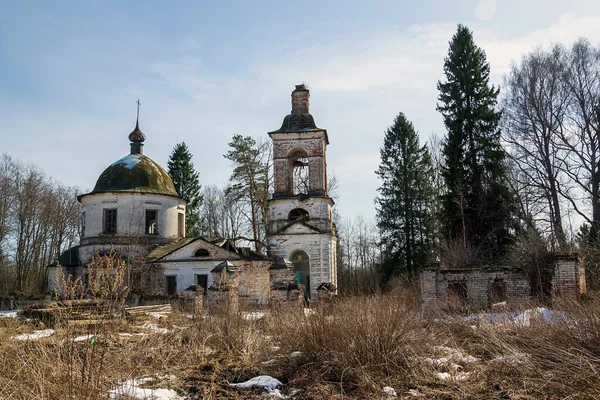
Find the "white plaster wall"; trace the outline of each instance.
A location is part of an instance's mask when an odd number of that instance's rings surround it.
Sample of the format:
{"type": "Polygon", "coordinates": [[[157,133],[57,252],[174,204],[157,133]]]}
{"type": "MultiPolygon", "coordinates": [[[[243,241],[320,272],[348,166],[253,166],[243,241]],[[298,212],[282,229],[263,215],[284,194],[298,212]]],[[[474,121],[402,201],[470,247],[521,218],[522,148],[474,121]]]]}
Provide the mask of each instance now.
{"type": "Polygon", "coordinates": [[[333,201],[329,198],[314,197],[316,198],[309,198],[304,200],[296,199],[278,199],[270,203],[270,221],[279,220],[287,220],[290,211],[296,208],[302,208],[308,211],[310,218],[330,219],[333,203],[333,201]]]}
{"type": "Polygon", "coordinates": [[[269,245],[272,255],[276,259],[282,257],[289,259],[291,254],[296,250],[303,250],[309,255],[310,275],[310,289],[311,295],[316,295],[316,289],[321,283],[330,282],[337,285],[337,268],[336,247],[337,239],[334,235],[328,234],[298,234],[294,235],[277,235],[269,238],[269,245]]]}
{"type": "MultiPolygon", "coordinates": [[[[182,293],[191,285],[196,284],[194,279],[196,274],[203,274],[208,275],[208,288],[213,284],[213,278],[210,271],[223,261],[199,261],[197,262],[181,262],[161,263],[160,265],[164,266],[164,276],[177,276],[177,292],[182,293]]],[[[165,285],[165,293],[166,291],[166,283],[165,285]]]]}
{"type": "Polygon", "coordinates": [[[185,212],[186,201],[176,197],[156,194],[115,192],[88,194],[81,198],[82,210],[85,214],[85,227],[84,238],[102,236],[103,222],[103,209],[117,209],[117,235],[139,236],[144,235],[145,225],[145,210],[158,210],[157,228],[159,237],[168,238],[176,238],[178,234],[178,215],[185,212]]]}

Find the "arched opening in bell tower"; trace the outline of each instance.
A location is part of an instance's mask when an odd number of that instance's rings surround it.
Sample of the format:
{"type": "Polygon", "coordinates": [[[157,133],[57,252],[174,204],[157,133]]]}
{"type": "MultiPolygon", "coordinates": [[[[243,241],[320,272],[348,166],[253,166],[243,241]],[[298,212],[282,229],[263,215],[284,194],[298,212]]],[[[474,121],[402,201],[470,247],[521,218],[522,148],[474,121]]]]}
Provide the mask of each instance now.
{"type": "Polygon", "coordinates": [[[290,176],[292,192],[293,195],[304,194],[309,194],[310,185],[308,152],[305,149],[299,148],[291,151],[288,156],[288,159],[290,163],[290,176]]]}
{"type": "Polygon", "coordinates": [[[294,250],[291,254],[289,258],[294,265],[296,269],[297,275],[297,283],[304,285],[306,290],[307,295],[310,297],[310,262],[308,254],[302,250],[294,250]]]}

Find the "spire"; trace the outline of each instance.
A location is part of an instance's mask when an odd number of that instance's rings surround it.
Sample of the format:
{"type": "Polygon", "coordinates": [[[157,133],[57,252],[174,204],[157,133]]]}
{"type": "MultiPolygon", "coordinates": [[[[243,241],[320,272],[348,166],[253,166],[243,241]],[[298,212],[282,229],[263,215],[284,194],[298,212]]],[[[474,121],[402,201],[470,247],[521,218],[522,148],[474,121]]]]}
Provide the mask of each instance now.
{"type": "Polygon", "coordinates": [[[137,113],[136,124],[135,128],[129,135],[129,139],[132,143],[131,144],[131,154],[143,154],[143,143],[145,140],[145,136],[139,127],[139,109],[141,104],[138,98],[137,103],[137,113]]]}

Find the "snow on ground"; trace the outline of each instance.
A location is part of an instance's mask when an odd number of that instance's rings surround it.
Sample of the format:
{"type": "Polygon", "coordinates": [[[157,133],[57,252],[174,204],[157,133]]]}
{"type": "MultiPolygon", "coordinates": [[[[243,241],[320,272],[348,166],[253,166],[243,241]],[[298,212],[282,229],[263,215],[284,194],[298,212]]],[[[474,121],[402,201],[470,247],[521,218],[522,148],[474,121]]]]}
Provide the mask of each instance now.
{"type": "Polygon", "coordinates": [[[537,307],[537,308],[511,312],[481,314],[464,317],[464,320],[468,322],[476,322],[480,324],[491,324],[501,326],[506,326],[513,325],[517,327],[529,327],[532,320],[554,324],[568,321],[568,317],[563,312],[553,311],[544,307],[537,307]]]}
{"type": "Polygon", "coordinates": [[[464,366],[459,364],[466,364],[477,363],[481,361],[479,358],[466,354],[461,350],[456,348],[452,348],[445,346],[435,346],[434,350],[444,355],[438,358],[422,358],[423,361],[435,367],[441,367],[450,372],[440,372],[434,371],[432,374],[441,380],[449,380],[462,381],[468,378],[471,373],[469,372],[461,372],[464,366]]]}
{"type": "Polygon", "coordinates": [[[47,329],[45,330],[37,330],[30,334],[24,334],[16,336],[15,336],[11,339],[20,341],[29,340],[38,340],[38,339],[47,337],[51,336],[56,332],[52,329],[47,329]]]}
{"type": "Polygon", "coordinates": [[[304,308],[304,312],[305,316],[308,316],[313,315],[317,312],[315,310],[307,308],[304,308]]]}
{"type": "Polygon", "coordinates": [[[468,378],[471,373],[469,372],[460,372],[457,374],[452,374],[445,372],[440,372],[433,374],[439,379],[445,381],[449,380],[462,381],[468,378]]]}
{"type": "Polygon", "coordinates": [[[450,360],[461,363],[471,363],[480,362],[480,359],[473,356],[467,354],[465,355],[460,349],[456,349],[444,346],[435,346],[434,349],[435,350],[442,352],[446,354],[450,360]]]}
{"type": "Polygon", "coordinates": [[[118,399],[124,396],[131,397],[142,400],[183,400],[185,397],[179,396],[177,392],[171,389],[159,388],[142,388],[139,386],[143,385],[148,386],[149,382],[155,381],[155,378],[150,377],[146,378],[139,378],[128,380],[122,383],[117,387],[109,391],[109,399],[118,399]]]}
{"type": "Polygon", "coordinates": [[[383,392],[389,397],[387,398],[397,397],[397,393],[396,393],[395,389],[389,386],[387,386],[383,388],[383,392]]]}
{"type": "Polygon", "coordinates": [[[242,312],[242,318],[246,320],[258,320],[264,318],[265,314],[264,312],[242,312]]]}
{"type": "Polygon", "coordinates": [[[149,312],[148,315],[154,318],[158,319],[163,318],[167,318],[169,313],[157,312],[149,312]]]}
{"type": "Polygon", "coordinates": [[[259,376],[251,379],[245,382],[239,383],[231,383],[230,386],[238,388],[246,389],[250,389],[256,387],[260,387],[264,388],[268,390],[273,390],[279,387],[281,387],[284,385],[278,380],[270,376],[265,375],[263,376],[259,376]]]}
{"type": "Polygon", "coordinates": [[[4,317],[9,318],[16,318],[18,310],[9,310],[7,311],[0,311],[0,318],[4,317]]]}
{"type": "Polygon", "coordinates": [[[170,329],[160,327],[154,323],[150,322],[146,322],[142,325],[136,327],[138,328],[145,329],[157,334],[166,334],[171,332],[174,330],[168,330],[170,329]]]}
{"type": "Polygon", "coordinates": [[[516,365],[521,364],[527,359],[531,356],[530,355],[526,353],[515,353],[510,355],[502,356],[498,356],[491,360],[491,362],[500,362],[505,363],[511,365],[516,365]]]}
{"type": "Polygon", "coordinates": [[[90,334],[88,335],[78,336],[74,338],[73,337],[73,342],[79,342],[90,341],[93,337],[94,339],[95,335],[90,334]]]}

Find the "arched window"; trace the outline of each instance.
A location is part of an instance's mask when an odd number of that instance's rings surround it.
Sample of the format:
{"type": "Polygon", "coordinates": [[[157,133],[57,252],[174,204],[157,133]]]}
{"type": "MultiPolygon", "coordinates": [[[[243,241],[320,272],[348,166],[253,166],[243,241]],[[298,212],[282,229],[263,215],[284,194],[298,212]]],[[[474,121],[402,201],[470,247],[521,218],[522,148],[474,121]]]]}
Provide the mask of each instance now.
{"type": "Polygon", "coordinates": [[[297,282],[304,285],[306,289],[308,295],[310,295],[310,263],[308,254],[302,250],[296,250],[292,252],[289,259],[294,265],[296,269],[297,277],[297,282]]]}
{"type": "Polygon", "coordinates": [[[203,248],[200,248],[196,250],[194,254],[194,257],[209,257],[210,255],[209,251],[203,248]]]}
{"type": "Polygon", "coordinates": [[[309,156],[307,150],[300,148],[298,148],[291,151],[288,155],[288,159],[290,163],[291,182],[292,192],[294,195],[301,194],[309,194],[309,156]]]}
{"type": "Polygon", "coordinates": [[[299,208],[295,208],[289,212],[288,219],[293,221],[296,220],[308,220],[309,218],[309,213],[305,209],[299,208]]]}

